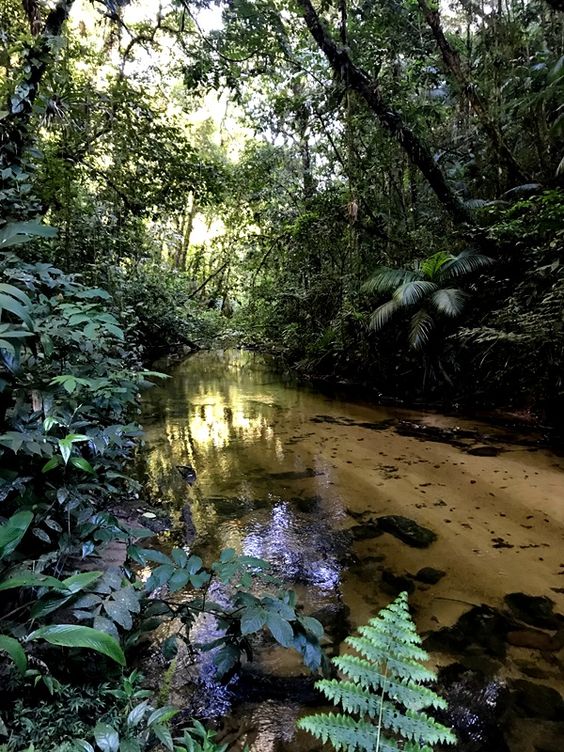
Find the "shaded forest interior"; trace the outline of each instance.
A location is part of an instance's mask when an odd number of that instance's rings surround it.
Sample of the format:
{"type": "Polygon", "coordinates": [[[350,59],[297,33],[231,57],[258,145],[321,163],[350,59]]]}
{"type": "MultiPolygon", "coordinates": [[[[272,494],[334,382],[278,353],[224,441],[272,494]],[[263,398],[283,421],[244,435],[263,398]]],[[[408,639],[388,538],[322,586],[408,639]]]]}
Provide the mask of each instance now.
{"type": "MultiPolygon", "coordinates": [[[[230,547],[219,551],[215,561],[205,561],[153,510],[144,479],[134,467],[142,452],[141,391],[168,378],[150,367],[162,355],[232,347],[260,350],[299,375],[359,386],[358,394],[463,413],[498,410],[561,435],[564,418],[564,5],[562,0],[24,0],[3,0],[0,4],[0,659],[0,752],[226,752],[213,732],[168,703],[177,663],[203,646],[190,633],[198,618],[215,618],[219,630],[204,648],[226,689],[253,655],[253,640],[260,633],[270,647],[293,649],[310,672],[329,671],[324,626],[290,591],[275,592],[267,561],[230,547]],[[159,682],[149,690],[138,672],[158,635],[159,682]]],[[[326,734],[319,715],[301,726],[342,749],[389,752],[425,749],[456,743],[441,698],[423,684],[436,678],[425,662],[404,594],[377,621],[392,654],[380,654],[382,636],[371,634],[374,661],[362,670],[375,672],[382,661],[398,670],[396,693],[383,711],[389,676],[374,679],[379,705],[351,663],[340,661],[359,686],[325,682],[329,700],[343,692],[357,710],[365,707],[373,725],[350,736],[350,718],[326,734]],[[393,730],[389,742],[380,738],[386,723],[393,730]],[[423,714],[425,697],[437,712],[423,714]]],[[[489,635],[488,620],[496,619],[504,639],[515,632],[549,657],[563,648],[562,616],[552,610],[563,589],[555,585],[550,593],[517,594],[503,613],[483,604],[467,618],[467,632],[489,635]]],[[[376,423],[365,405],[357,417],[310,415],[324,430],[355,431],[405,431],[401,454],[415,435],[477,457],[495,457],[498,451],[463,429],[383,417],[376,423]]],[[[401,516],[384,529],[368,509],[352,510],[358,543],[391,530],[405,546],[430,547],[438,535],[401,516]],[[422,529],[426,544],[412,542],[422,529]]],[[[524,686],[516,693],[527,709],[549,706],[556,722],[564,704],[556,688],[524,686]]],[[[241,400],[240,431],[253,423],[268,433],[275,405],[241,400]]],[[[199,502],[196,470],[182,455],[169,469],[184,497],[199,502]]],[[[527,550],[551,544],[527,541],[539,530],[514,513],[535,578],[552,560],[527,550]]],[[[267,481],[311,481],[324,474],[312,468],[279,468],[280,446],[267,481]]],[[[560,465],[547,451],[531,472],[552,482],[560,465]]],[[[387,592],[438,584],[392,573],[387,592]]],[[[373,467],[375,488],[398,478],[396,465],[373,467]]],[[[226,435],[233,429],[233,406],[227,400],[218,422],[226,435]]],[[[189,532],[195,525],[182,504],[173,513],[189,532]]],[[[317,495],[289,499],[316,512],[317,495]]],[[[189,408],[164,401],[163,419],[189,408]]],[[[526,439],[516,451],[538,451],[540,441],[526,439]]],[[[309,439],[301,426],[285,448],[309,439]]],[[[496,534],[493,547],[521,550],[496,534]]],[[[403,455],[419,493],[426,487],[403,455]]],[[[244,513],[246,500],[233,495],[226,500],[244,513]]],[[[561,528],[542,514],[553,539],[561,528]]],[[[444,477],[454,486],[465,472],[457,471],[444,477]]],[[[173,424],[168,441],[186,435],[173,424]]],[[[223,364],[248,363],[240,354],[223,364]]]]}

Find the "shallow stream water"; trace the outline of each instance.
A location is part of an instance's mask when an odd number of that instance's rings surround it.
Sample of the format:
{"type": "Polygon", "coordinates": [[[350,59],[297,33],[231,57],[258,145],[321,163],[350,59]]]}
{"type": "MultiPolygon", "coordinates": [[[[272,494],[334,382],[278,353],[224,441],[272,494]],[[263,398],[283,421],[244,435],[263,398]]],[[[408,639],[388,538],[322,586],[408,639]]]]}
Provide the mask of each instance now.
{"type": "MultiPolygon", "coordinates": [[[[536,439],[482,423],[413,410],[375,406],[358,399],[345,401],[282,377],[266,356],[236,350],[198,353],[172,369],[170,379],[145,395],[142,422],[146,431],[145,478],[150,497],[172,518],[171,531],[161,536],[164,547],[170,542],[191,546],[210,560],[226,547],[268,560],[282,579],[297,592],[306,613],[319,615],[330,623],[337,644],[349,630],[365,622],[393,597],[396,576],[413,575],[425,566],[447,573],[435,586],[412,579],[414,591],[410,597],[420,634],[451,625],[473,605],[487,604],[499,609],[507,592],[551,596],[557,612],[564,613],[564,518],[562,456],[536,444],[536,439]],[[436,532],[437,540],[426,549],[412,548],[388,533],[375,536],[361,526],[382,515],[403,515],[436,532]],[[190,487],[175,468],[190,464],[197,473],[197,482],[190,487]],[[443,439],[438,429],[443,429],[457,440],[443,439]],[[437,432],[416,434],[419,425],[437,432]],[[485,446],[493,456],[480,456],[485,446]]],[[[303,709],[300,703],[276,694],[271,697],[253,698],[234,708],[226,732],[249,744],[252,752],[306,751],[320,748],[311,739],[294,733],[294,720],[303,709]]],[[[539,665],[544,684],[562,690],[563,653],[547,655],[515,647],[496,668],[500,681],[521,676],[525,665],[539,665]]],[[[286,677],[306,676],[298,657],[272,647],[260,652],[260,667],[286,677]]],[[[202,714],[224,713],[232,701],[216,687],[202,714]]],[[[452,663],[457,658],[443,653],[432,656],[437,665],[452,663]]],[[[182,685],[182,676],[176,678],[176,689],[182,685]]]]}

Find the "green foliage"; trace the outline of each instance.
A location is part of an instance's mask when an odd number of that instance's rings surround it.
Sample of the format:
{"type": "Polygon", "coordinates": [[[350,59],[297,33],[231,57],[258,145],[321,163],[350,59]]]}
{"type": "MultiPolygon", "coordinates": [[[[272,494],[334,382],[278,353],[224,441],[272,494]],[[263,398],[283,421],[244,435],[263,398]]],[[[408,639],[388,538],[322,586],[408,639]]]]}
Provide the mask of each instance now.
{"type": "Polygon", "coordinates": [[[364,750],[368,752],[431,751],[436,744],[453,744],[457,741],[454,735],[425,712],[425,708],[446,708],[445,701],[424,685],[437,677],[423,665],[429,657],[420,646],[421,642],[409,611],[406,593],[402,593],[394,602],[384,609],[365,626],[360,628],[358,636],[351,636],[345,641],[358,655],[346,654],[333,659],[334,666],[348,679],[325,679],[316,683],[316,687],[336,706],[341,706],[343,712],[307,716],[299,720],[297,725],[338,750],[364,750]]]}
{"type": "Polygon", "coordinates": [[[131,645],[146,630],[154,630],[161,621],[174,619],[183,626],[174,635],[163,642],[162,649],[166,657],[176,653],[178,639],[192,647],[190,631],[197,617],[202,613],[213,614],[222,635],[209,643],[201,646],[204,651],[213,651],[213,658],[219,677],[231,672],[240,665],[243,656],[252,659],[252,635],[267,629],[272,638],[283,647],[295,649],[302,655],[305,665],[312,671],[320,670],[325,661],[320,642],[323,636],[323,626],[314,618],[301,615],[297,610],[296,595],[290,591],[276,595],[269,593],[259,597],[250,591],[256,580],[264,585],[277,584],[268,573],[269,567],[266,561],[246,556],[238,556],[232,548],[223,550],[219,559],[206,568],[198,556],[189,556],[181,549],[174,549],[169,556],[160,551],[132,546],[128,554],[139,563],[154,562],[158,564],[146,583],[146,590],[153,595],[146,603],[141,615],[145,620],[129,639],[131,645]],[[227,606],[214,600],[212,594],[217,586],[230,588],[232,592],[227,606]],[[180,604],[161,594],[163,586],[172,593],[182,590],[185,596],[180,604]],[[191,589],[192,597],[186,597],[191,589]]]}
{"type": "Polygon", "coordinates": [[[222,320],[218,311],[204,309],[201,304],[192,299],[193,282],[187,274],[166,264],[148,261],[116,272],[112,281],[116,295],[122,307],[130,312],[129,336],[141,344],[144,357],[149,359],[166,354],[167,350],[183,344],[196,347],[208,347],[220,330],[222,320]]]}
{"type": "Polygon", "coordinates": [[[436,316],[455,318],[462,313],[467,295],[462,289],[445,286],[454,281],[492,264],[492,259],[471,250],[467,250],[455,255],[439,252],[423,260],[415,262],[413,270],[380,267],[364,285],[365,292],[376,294],[392,291],[392,298],[378,307],[370,317],[370,326],[375,330],[381,330],[397,313],[414,308],[418,309],[411,315],[409,333],[409,344],[415,349],[422,349],[429,341],[431,331],[436,327],[436,316]]]}

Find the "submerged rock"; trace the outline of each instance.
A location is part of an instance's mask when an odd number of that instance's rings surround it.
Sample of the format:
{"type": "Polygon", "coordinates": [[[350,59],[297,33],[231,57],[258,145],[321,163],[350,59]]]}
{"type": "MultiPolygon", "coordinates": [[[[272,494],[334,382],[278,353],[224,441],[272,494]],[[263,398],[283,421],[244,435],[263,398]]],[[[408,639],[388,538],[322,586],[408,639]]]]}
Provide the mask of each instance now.
{"type": "Polygon", "coordinates": [[[354,541],[358,541],[370,539],[377,537],[383,534],[382,529],[375,523],[368,522],[368,523],[359,524],[354,526],[348,530],[354,541]]]}
{"type": "Polygon", "coordinates": [[[382,572],[382,589],[386,592],[394,596],[395,596],[404,591],[410,594],[415,591],[415,584],[409,576],[405,575],[397,575],[391,570],[385,568],[382,572]]]}
{"type": "Polygon", "coordinates": [[[564,721],[564,700],[558,691],[549,686],[522,679],[518,679],[511,682],[513,709],[517,714],[527,718],[535,718],[552,721],[564,721]]]}
{"type": "Polygon", "coordinates": [[[189,485],[193,485],[196,481],[197,477],[195,469],[191,466],[185,465],[177,465],[176,468],[182,477],[189,485]]]}
{"type": "Polygon", "coordinates": [[[529,625],[543,629],[551,629],[556,630],[564,626],[564,616],[554,613],[554,601],[546,596],[533,596],[523,593],[517,592],[506,595],[504,600],[515,616],[529,625]]]}
{"type": "Polygon", "coordinates": [[[484,445],[475,446],[468,449],[467,453],[471,455],[483,457],[495,457],[500,453],[500,449],[496,447],[484,445]]]}
{"type": "Polygon", "coordinates": [[[412,519],[399,515],[388,515],[377,518],[377,523],[380,529],[391,534],[408,545],[419,548],[428,548],[437,538],[436,532],[420,525],[412,519]]]}
{"type": "Polygon", "coordinates": [[[418,581],[427,584],[432,585],[436,584],[446,575],[445,571],[436,569],[432,567],[425,567],[420,569],[414,577],[418,581]]]}
{"type": "Polygon", "coordinates": [[[191,509],[191,507],[187,504],[183,506],[181,513],[182,519],[184,524],[185,538],[187,544],[191,544],[195,540],[197,533],[193,520],[191,509]]]}
{"type": "Polygon", "coordinates": [[[246,666],[239,674],[234,693],[234,703],[258,702],[262,703],[269,700],[297,703],[303,706],[318,706],[323,703],[322,697],[314,686],[318,678],[313,675],[281,676],[266,674],[254,667],[246,666]]]}
{"type": "Polygon", "coordinates": [[[458,428],[459,427],[449,428],[425,424],[406,420],[400,420],[396,426],[396,430],[398,434],[406,436],[415,437],[425,441],[431,441],[450,444],[454,446],[463,447],[466,445],[460,439],[476,438],[476,432],[458,428]]]}
{"type": "Polygon", "coordinates": [[[337,650],[342,641],[353,631],[353,627],[350,621],[350,608],[340,600],[338,602],[324,606],[311,614],[311,616],[319,621],[323,626],[326,634],[337,650]]]}
{"type": "Polygon", "coordinates": [[[507,636],[509,632],[515,630],[517,626],[516,622],[504,614],[489,606],[483,605],[474,607],[462,615],[453,626],[444,628],[430,634],[425,641],[425,648],[430,651],[455,652],[463,654],[478,648],[487,655],[499,658],[504,658],[507,650],[507,636]]]}
{"type": "Polygon", "coordinates": [[[509,693],[503,684],[494,680],[486,679],[480,672],[468,671],[461,664],[453,664],[442,669],[439,674],[438,693],[448,702],[448,708],[438,712],[437,716],[440,721],[454,730],[459,742],[456,748],[457,752],[510,752],[503,733],[504,724],[509,702],[509,693]]]}

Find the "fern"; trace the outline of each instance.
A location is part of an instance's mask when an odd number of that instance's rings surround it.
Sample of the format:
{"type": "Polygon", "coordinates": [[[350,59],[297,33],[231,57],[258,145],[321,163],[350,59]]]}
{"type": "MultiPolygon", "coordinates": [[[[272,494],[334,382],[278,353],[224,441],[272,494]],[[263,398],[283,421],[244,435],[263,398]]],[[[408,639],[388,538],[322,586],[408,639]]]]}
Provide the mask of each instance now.
{"type": "Polygon", "coordinates": [[[312,734],[324,743],[329,741],[336,750],[348,752],[432,752],[435,744],[456,744],[456,739],[453,733],[423,711],[426,707],[446,708],[446,702],[424,684],[435,679],[436,675],[422,664],[428,659],[408,609],[407,594],[403,593],[365,626],[359,628],[359,636],[349,636],[345,642],[359,654],[335,657],[333,663],[347,679],[318,681],[315,686],[336,706],[340,706],[343,712],[319,714],[302,718],[298,723],[298,727],[312,734]]]}

